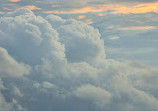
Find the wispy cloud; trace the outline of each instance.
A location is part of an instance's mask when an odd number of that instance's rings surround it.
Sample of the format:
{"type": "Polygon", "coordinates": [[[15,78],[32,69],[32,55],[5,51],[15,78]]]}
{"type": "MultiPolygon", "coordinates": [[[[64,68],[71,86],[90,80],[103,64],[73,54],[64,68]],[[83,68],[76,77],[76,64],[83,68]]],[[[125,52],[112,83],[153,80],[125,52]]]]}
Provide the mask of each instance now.
{"type": "MultiPolygon", "coordinates": [[[[114,14],[119,13],[127,14],[132,13],[142,13],[153,12],[158,13],[158,3],[144,3],[146,4],[142,3],[144,4],[137,4],[130,6],[126,4],[106,4],[98,5],[86,6],[81,8],[75,9],[64,10],[58,11],[60,10],[49,11],[44,12],[47,13],[49,12],[50,13],[62,14],[71,13],[80,13],[95,12],[109,11],[113,11],[114,14]]],[[[99,16],[103,16],[101,13],[99,16]]]]}
{"type": "Polygon", "coordinates": [[[99,16],[105,16],[105,15],[101,13],[99,14],[97,15],[99,16]]]}
{"type": "MultiPolygon", "coordinates": [[[[30,0],[30,3],[29,1],[17,0],[10,0],[8,1],[0,1],[1,4],[7,4],[11,3],[18,6],[19,7],[24,7],[29,6],[28,8],[32,9],[33,10],[39,10],[38,6],[39,7],[41,8],[43,13],[47,13],[64,14],[79,13],[96,12],[109,11],[113,11],[114,14],[117,13],[129,14],[130,13],[141,13],[154,12],[158,13],[158,2],[154,0],[154,1],[145,0],[145,1],[140,0],[136,2],[137,1],[128,1],[130,0],[125,1],[119,0],[120,1],[112,0],[113,1],[105,0],[98,1],[94,0],[83,0],[79,1],[69,0],[47,0],[47,2],[43,2],[40,0],[30,0]]],[[[18,9],[16,8],[15,8],[11,10],[18,9]]],[[[102,16],[101,14],[98,16],[102,16]]],[[[7,6],[6,8],[8,8],[7,6]]]]}
{"type": "Polygon", "coordinates": [[[129,27],[121,27],[117,29],[119,30],[145,30],[158,29],[158,27],[152,26],[133,26],[129,27]]]}
{"type": "Polygon", "coordinates": [[[119,8],[114,8],[116,14],[117,13],[122,13],[126,14],[131,13],[142,13],[153,12],[158,13],[158,3],[148,3],[144,4],[138,4],[130,7],[128,6],[122,6],[119,8]]]}
{"type": "Polygon", "coordinates": [[[5,12],[0,12],[0,14],[3,14],[5,12]]]}
{"type": "Polygon", "coordinates": [[[8,0],[11,2],[20,2],[22,0],[8,0]]]}
{"type": "Polygon", "coordinates": [[[78,19],[82,19],[86,18],[86,15],[81,15],[76,18],[78,19]]]}
{"type": "Polygon", "coordinates": [[[117,40],[121,38],[118,36],[113,36],[108,38],[110,39],[108,40],[117,40]]]}
{"type": "Polygon", "coordinates": [[[38,6],[31,5],[26,6],[24,7],[27,8],[31,10],[41,10],[41,8],[36,7],[38,6]]]}

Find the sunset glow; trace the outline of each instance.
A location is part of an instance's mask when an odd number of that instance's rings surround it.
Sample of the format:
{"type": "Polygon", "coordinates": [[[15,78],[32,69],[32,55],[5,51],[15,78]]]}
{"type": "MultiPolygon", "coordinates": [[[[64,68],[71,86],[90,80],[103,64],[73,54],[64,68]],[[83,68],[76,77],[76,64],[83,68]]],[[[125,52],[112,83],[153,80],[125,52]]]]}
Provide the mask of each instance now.
{"type": "Polygon", "coordinates": [[[22,0],[8,0],[11,2],[20,2],[22,0]]]}
{"type": "Polygon", "coordinates": [[[25,6],[25,8],[27,8],[31,10],[41,10],[41,8],[39,8],[33,5],[28,5],[30,6],[25,6]]]}
{"type": "Polygon", "coordinates": [[[115,8],[114,7],[115,13],[122,13],[126,14],[131,13],[142,13],[153,12],[158,13],[158,3],[150,3],[148,4],[139,4],[131,7],[123,6],[119,8],[115,8]]]}
{"type": "Polygon", "coordinates": [[[120,30],[145,30],[158,29],[158,27],[150,26],[134,26],[130,27],[125,27],[117,28],[120,30]]]}
{"type": "Polygon", "coordinates": [[[83,19],[87,16],[83,15],[81,15],[76,18],[78,19],[83,19]]]}
{"type": "MultiPolygon", "coordinates": [[[[158,13],[158,3],[148,3],[144,4],[137,4],[133,6],[130,6],[118,4],[119,5],[113,4],[107,4],[92,6],[87,6],[82,8],[69,10],[67,11],[60,11],[56,10],[52,11],[46,11],[43,13],[54,13],[59,14],[74,13],[84,13],[91,12],[91,13],[95,12],[110,11],[115,11],[113,12],[114,14],[119,13],[127,14],[132,13],[142,13],[153,12],[158,13]]],[[[98,16],[103,16],[103,14],[98,14],[98,16]]]]}

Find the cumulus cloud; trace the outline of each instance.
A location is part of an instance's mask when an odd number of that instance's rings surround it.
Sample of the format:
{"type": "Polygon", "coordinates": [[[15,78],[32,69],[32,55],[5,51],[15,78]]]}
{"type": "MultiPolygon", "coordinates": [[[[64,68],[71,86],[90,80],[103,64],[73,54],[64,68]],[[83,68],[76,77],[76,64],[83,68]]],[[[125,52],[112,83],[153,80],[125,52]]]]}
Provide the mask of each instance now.
{"type": "Polygon", "coordinates": [[[18,63],[16,60],[11,57],[5,49],[0,47],[0,62],[1,60],[0,65],[0,76],[4,77],[7,76],[5,77],[10,76],[21,76],[25,74],[28,74],[30,70],[30,67],[29,66],[22,63],[18,63]]]}
{"type": "Polygon", "coordinates": [[[88,111],[86,110],[95,111],[123,111],[158,111],[157,78],[158,69],[154,67],[135,62],[121,62],[106,59],[106,55],[103,41],[98,30],[82,22],[70,19],[66,20],[54,15],[49,15],[46,17],[37,16],[31,11],[27,9],[21,9],[16,11],[5,14],[0,20],[0,61],[0,76],[1,80],[0,85],[0,109],[6,111],[53,111],[51,110],[60,111],[66,111],[64,110],[73,111],[88,111]]]}
{"type": "Polygon", "coordinates": [[[52,26],[54,25],[54,21],[59,21],[60,20],[62,24],[55,25],[54,28],[58,31],[60,38],[60,42],[65,45],[66,50],[65,51],[67,58],[70,62],[81,62],[85,61],[87,62],[91,62],[96,59],[101,59],[101,60],[105,59],[106,55],[105,54],[104,46],[104,42],[101,38],[100,40],[100,34],[98,30],[81,22],[80,22],[73,20],[69,20],[65,21],[60,18],[57,19],[59,20],[56,20],[56,17],[50,15],[49,17],[48,15],[46,19],[52,24],[52,26]],[[83,45],[80,45],[81,44],[83,45]]]}
{"type": "Polygon", "coordinates": [[[6,48],[8,52],[20,61],[33,65],[37,65],[40,59],[50,55],[56,55],[56,57],[59,57],[64,58],[64,47],[58,41],[58,34],[46,20],[41,17],[37,16],[37,17],[29,10],[22,9],[13,13],[9,13],[3,16],[5,17],[3,19],[2,17],[0,21],[1,27],[0,27],[2,34],[4,34],[5,35],[1,37],[2,40],[0,41],[1,45],[1,47],[6,48]],[[7,46],[6,44],[5,42],[7,42],[7,46]]]}
{"type": "Polygon", "coordinates": [[[112,94],[105,90],[99,87],[97,87],[90,85],[85,85],[83,86],[82,86],[75,90],[74,93],[77,97],[87,100],[93,103],[94,101],[95,106],[96,104],[99,109],[103,109],[103,111],[105,107],[106,109],[108,102],[109,104],[112,97],[112,94]]]}

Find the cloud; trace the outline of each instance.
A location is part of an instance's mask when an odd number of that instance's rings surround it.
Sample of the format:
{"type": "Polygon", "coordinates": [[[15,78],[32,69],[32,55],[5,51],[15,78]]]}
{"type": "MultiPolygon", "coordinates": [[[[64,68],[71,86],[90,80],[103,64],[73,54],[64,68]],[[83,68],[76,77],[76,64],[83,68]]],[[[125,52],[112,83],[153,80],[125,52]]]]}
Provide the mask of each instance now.
{"type": "Polygon", "coordinates": [[[125,14],[136,13],[144,13],[153,12],[157,13],[158,12],[157,9],[158,3],[138,3],[133,5],[123,4],[99,4],[87,6],[82,7],[78,8],[76,8],[69,10],[60,10],[50,11],[50,13],[60,14],[75,13],[83,13],[92,12],[90,13],[98,12],[109,11],[113,11],[113,14],[121,13],[125,14]]]}
{"type": "Polygon", "coordinates": [[[99,0],[101,1],[95,0],[82,0],[78,1],[72,0],[46,0],[46,2],[44,2],[41,0],[32,0],[28,1],[24,0],[9,0],[7,1],[0,1],[0,3],[2,4],[2,8],[1,6],[0,11],[5,12],[11,11],[24,7],[30,8],[31,10],[35,10],[35,12],[50,13],[62,14],[73,13],[80,13],[95,12],[110,11],[114,11],[114,13],[121,13],[125,14],[134,13],[139,13],[156,12],[157,14],[157,7],[158,1],[156,0],[125,0],[127,1],[121,0],[99,0]],[[11,4],[12,6],[12,7],[10,6],[11,4]]]}
{"type": "Polygon", "coordinates": [[[12,2],[20,2],[22,0],[9,0],[12,2]]]}
{"type": "Polygon", "coordinates": [[[101,36],[105,43],[106,51],[107,58],[112,59],[121,60],[119,61],[125,60],[129,60],[138,61],[146,63],[157,66],[158,62],[156,58],[158,54],[157,47],[157,27],[157,19],[156,19],[158,14],[156,13],[133,14],[115,14],[105,12],[101,12],[107,15],[103,17],[99,17],[95,14],[86,14],[87,18],[91,18],[95,22],[91,25],[99,29],[101,36]],[[114,40],[109,39],[115,36],[120,37],[120,39],[114,40]],[[152,18],[154,19],[149,19],[152,18]]]}
{"type": "Polygon", "coordinates": [[[75,90],[74,94],[78,97],[89,101],[95,104],[99,109],[103,109],[104,110],[107,106],[109,102],[110,104],[111,97],[112,99],[112,94],[109,92],[99,87],[97,87],[90,85],[86,85],[82,86],[75,90]]]}
{"type": "Polygon", "coordinates": [[[41,10],[41,8],[39,8],[33,5],[27,5],[29,6],[24,6],[27,8],[31,10],[41,10]]]}
{"type": "Polygon", "coordinates": [[[56,58],[62,57],[63,59],[65,55],[64,52],[64,47],[58,41],[58,34],[46,20],[40,17],[36,17],[31,11],[26,9],[23,9],[13,13],[9,13],[5,15],[5,18],[2,18],[0,23],[1,25],[1,32],[5,35],[1,37],[2,40],[0,41],[1,45],[1,47],[5,48],[10,54],[14,56],[20,61],[25,62],[32,65],[37,65],[37,64],[41,58],[51,55],[55,55],[59,57],[56,58]],[[3,43],[7,41],[7,45],[3,43]],[[23,13],[22,18],[20,15],[23,13]],[[28,45],[29,43],[29,47],[28,45]]]}
{"type": "Polygon", "coordinates": [[[78,19],[83,19],[87,17],[85,15],[81,15],[76,18],[78,19]]]}
{"type": "MultiPolygon", "coordinates": [[[[65,52],[67,59],[71,62],[82,62],[84,61],[91,62],[97,59],[105,59],[106,55],[105,56],[104,45],[104,41],[100,39],[100,34],[98,30],[93,28],[94,27],[88,26],[88,25],[81,22],[78,22],[74,20],[70,20],[63,22],[65,21],[60,18],[57,18],[61,21],[62,21],[61,27],[60,24],[56,25],[56,27],[54,27],[58,32],[60,35],[60,39],[61,43],[65,45],[65,52]],[[82,46],[80,45],[81,43],[82,45],[82,46]]],[[[51,15],[49,15],[51,16],[47,16],[47,18],[46,18],[52,25],[53,27],[54,21],[54,17],[56,21],[57,17],[52,16],[51,15]]]]}
{"type": "Polygon", "coordinates": [[[118,29],[121,30],[146,30],[157,29],[157,27],[152,26],[148,26],[140,27],[142,26],[138,26],[136,27],[122,27],[118,29]]]}
{"type": "Polygon", "coordinates": [[[113,36],[108,39],[113,40],[117,40],[121,38],[117,36],[113,36]]]}
{"type": "Polygon", "coordinates": [[[0,76],[2,77],[9,76],[7,75],[12,76],[21,76],[25,74],[28,74],[30,70],[30,67],[27,65],[20,63],[19,63],[9,55],[8,56],[8,52],[4,49],[0,47],[0,62],[1,60],[0,65],[0,76]]]}
{"type": "Polygon", "coordinates": [[[82,22],[71,19],[64,19],[54,15],[49,15],[45,17],[40,16],[36,16],[33,12],[28,9],[21,9],[16,11],[5,14],[0,20],[0,60],[4,62],[0,62],[0,79],[1,77],[0,87],[2,87],[0,91],[0,105],[2,110],[7,111],[53,111],[51,110],[60,111],[82,111],[104,111],[108,110],[115,111],[150,111],[158,111],[157,71],[158,72],[157,68],[136,62],[121,62],[107,59],[104,46],[104,42],[98,30],[82,22]],[[12,75],[16,75],[13,78],[12,75]],[[6,73],[4,77],[4,73],[6,73]]]}
{"type": "Polygon", "coordinates": [[[0,14],[3,14],[3,12],[0,12],[0,14]]]}

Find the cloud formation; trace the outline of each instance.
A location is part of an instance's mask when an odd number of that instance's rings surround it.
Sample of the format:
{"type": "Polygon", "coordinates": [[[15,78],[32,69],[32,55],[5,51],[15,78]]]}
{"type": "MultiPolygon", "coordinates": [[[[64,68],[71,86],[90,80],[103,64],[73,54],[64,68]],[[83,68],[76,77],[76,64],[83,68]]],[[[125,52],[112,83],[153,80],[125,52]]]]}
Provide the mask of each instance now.
{"type": "Polygon", "coordinates": [[[26,65],[19,63],[9,55],[8,56],[8,52],[4,49],[0,47],[0,62],[1,60],[0,65],[0,74],[3,78],[3,76],[9,76],[7,75],[12,76],[21,76],[25,74],[28,74],[30,70],[30,67],[26,65]]]}
{"type": "Polygon", "coordinates": [[[153,12],[157,13],[158,11],[157,12],[158,1],[156,0],[116,0],[82,0],[78,1],[74,0],[46,0],[46,2],[43,2],[43,0],[28,0],[30,1],[24,0],[13,0],[3,1],[1,0],[0,3],[2,4],[0,8],[1,13],[2,12],[6,12],[15,10],[20,8],[25,7],[29,8],[29,9],[39,13],[54,13],[58,14],[73,13],[82,13],[93,12],[112,11],[115,13],[121,13],[125,14],[134,13],[144,13],[153,12]]]}
{"type": "Polygon", "coordinates": [[[158,68],[135,62],[121,62],[106,59],[106,56],[104,47],[104,43],[98,30],[82,22],[71,19],[63,19],[54,15],[49,15],[46,17],[36,16],[33,12],[28,9],[21,9],[16,11],[5,14],[0,20],[0,60],[3,62],[0,62],[0,110],[5,111],[53,111],[51,110],[60,111],[82,111],[108,111],[106,110],[115,111],[157,111],[158,109],[158,82],[157,78],[158,68]]]}

